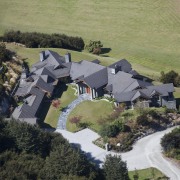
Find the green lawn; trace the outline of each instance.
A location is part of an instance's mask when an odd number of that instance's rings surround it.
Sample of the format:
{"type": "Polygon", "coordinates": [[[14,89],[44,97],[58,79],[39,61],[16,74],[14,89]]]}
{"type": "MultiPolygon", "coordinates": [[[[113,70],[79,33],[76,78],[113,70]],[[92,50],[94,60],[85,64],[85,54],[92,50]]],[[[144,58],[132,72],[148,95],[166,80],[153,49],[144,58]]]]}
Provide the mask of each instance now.
{"type": "Polygon", "coordinates": [[[96,131],[98,131],[100,127],[101,126],[97,123],[99,118],[101,117],[105,117],[112,112],[113,108],[113,104],[106,101],[102,100],[99,101],[85,101],[79,104],[70,114],[68,118],[67,124],[67,128],[68,130],[73,132],[78,130],[78,129],[75,124],[70,123],[69,120],[71,118],[75,116],[82,116],[81,122],[83,122],[90,123],[91,125],[90,127],[96,131]]]}
{"type": "Polygon", "coordinates": [[[178,71],[180,71],[180,42],[180,38],[179,34],[180,30],[180,15],[179,11],[180,5],[180,0],[153,0],[149,1],[133,0],[121,0],[117,1],[103,0],[67,0],[54,0],[53,2],[48,0],[33,0],[29,1],[17,0],[0,0],[0,34],[2,34],[8,29],[27,31],[35,31],[47,33],[63,33],[74,36],[81,36],[86,42],[92,39],[97,40],[101,40],[105,48],[111,48],[112,50],[104,55],[106,55],[117,59],[126,58],[135,65],[140,66],[153,72],[154,70],[159,73],[162,70],[167,71],[171,69],[178,71]]]}
{"type": "MultiPolygon", "coordinates": [[[[151,179],[157,179],[159,177],[164,177],[164,174],[157,169],[155,168],[147,168],[149,169],[137,170],[139,177],[139,179],[137,180],[143,180],[148,178],[151,179]]],[[[130,179],[133,180],[134,180],[133,177],[133,176],[135,173],[135,171],[130,171],[129,174],[130,179]]]]}
{"type": "Polygon", "coordinates": [[[56,128],[57,126],[58,119],[60,115],[62,107],[63,108],[64,108],[74,100],[76,99],[76,96],[73,94],[75,94],[75,90],[69,85],[66,91],[65,90],[60,98],[59,98],[61,103],[59,109],[56,109],[51,105],[48,112],[44,122],[48,124],[52,127],[56,128]]]}

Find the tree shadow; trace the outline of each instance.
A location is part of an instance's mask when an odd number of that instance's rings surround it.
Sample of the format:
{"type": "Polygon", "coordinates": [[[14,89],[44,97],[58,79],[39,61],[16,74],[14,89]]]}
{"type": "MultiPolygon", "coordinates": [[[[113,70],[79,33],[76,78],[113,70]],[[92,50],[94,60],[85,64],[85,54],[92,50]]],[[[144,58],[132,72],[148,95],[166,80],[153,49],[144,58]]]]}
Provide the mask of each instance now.
{"type": "Polygon", "coordinates": [[[112,49],[110,48],[101,48],[101,54],[100,52],[101,56],[103,54],[109,53],[112,49]]]}
{"type": "Polygon", "coordinates": [[[109,55],[99,55],[102,57],[109,57],[109,55]]]}

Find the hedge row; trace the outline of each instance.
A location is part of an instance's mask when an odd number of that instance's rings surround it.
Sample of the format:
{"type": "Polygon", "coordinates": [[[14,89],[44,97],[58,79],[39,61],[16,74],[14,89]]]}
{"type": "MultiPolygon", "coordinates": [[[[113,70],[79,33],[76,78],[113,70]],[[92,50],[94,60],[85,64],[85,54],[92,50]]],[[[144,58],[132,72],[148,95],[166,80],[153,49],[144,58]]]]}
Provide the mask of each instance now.
{"type": "Polygon", "coordinates": [[[83,50],[84,46],[84,42],[82,38],[80,37],[75,37],[69,36],[62,34],[48,34],[33,32],[27,32],[15,31],[11,30],[4,33],[4,34],[1,38],[2,41],[9,42],[14,42],[23,44],[27,47],[32,48],[39,48],[37,47],[46,48],[61,48],[75,50],[83,50]]]}

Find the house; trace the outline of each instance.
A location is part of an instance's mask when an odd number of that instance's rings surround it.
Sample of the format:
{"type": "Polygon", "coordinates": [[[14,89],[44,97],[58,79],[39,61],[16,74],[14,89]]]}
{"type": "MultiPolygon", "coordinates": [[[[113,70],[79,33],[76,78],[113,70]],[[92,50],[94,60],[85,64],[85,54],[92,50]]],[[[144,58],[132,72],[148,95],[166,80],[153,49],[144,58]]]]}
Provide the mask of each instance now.
{"type": "Polygon", "coordinates": [[[71,53],[67,53],[65,56],[61,56],[55,52],[48,50],[40,52],[40,60],[33,65],[29,73],[23,72],[20,80],[19,87],[14,96],[19,99],[23,99],[24,103],[16,108],[12,115],[16,119],[29,122],[33,124],[37,122],[39,110],[41,107],[43,101],[46,96],[50,97],[53,93],[54,89],[60,80],[64,78],[67,78],[69,82],[73,82],[77,85],[78,95],[86,93],[89,94],[92,99],[106,95],[115,99],[115,103],[117,106],[121,103],[125,103],[127,107],[133,109],[136,107],[149,107],[156,106],[156,107],[165,106],[171,109],[176,109],[176,102],[173,95],[174,89],[173,84],[164,84],[156,86],[152,85],[152,79],[141,75],[133,69],[130,63],[125,59],[120,60],[106,67],[101,65],[99,60],[95,60],[91,61],[83,60],[79,62],[71,62],[71,53]]]}

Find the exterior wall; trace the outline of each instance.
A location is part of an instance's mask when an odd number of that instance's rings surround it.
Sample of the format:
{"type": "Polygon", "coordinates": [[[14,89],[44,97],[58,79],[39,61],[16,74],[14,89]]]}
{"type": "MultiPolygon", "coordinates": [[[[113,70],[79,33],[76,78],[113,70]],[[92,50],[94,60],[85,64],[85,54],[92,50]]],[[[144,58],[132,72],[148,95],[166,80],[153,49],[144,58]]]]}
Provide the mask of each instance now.
{"type": "Polygon", "coordinates": [[[165,106],[169,109],[176,109],[176,100],[173,99],[175,98],[168,98],[168,96],[166,96],[162,97],[162,98],[161,102],[162,100],[162,105],[160,106],[165,106]]]}
{"type": "Polygon", "coordinates": [[[104,95],[104,92],[103,87],[101,87],[97,89],[93,89],[86,85],[87,84],[82,83],[78,83],[77,85],[78,91],[79,96],[81,94],[87,93],[91,95],[92,99],[97,98],[95,97],[100,97],[104,95]]]}

